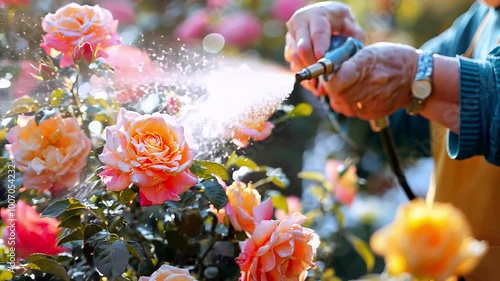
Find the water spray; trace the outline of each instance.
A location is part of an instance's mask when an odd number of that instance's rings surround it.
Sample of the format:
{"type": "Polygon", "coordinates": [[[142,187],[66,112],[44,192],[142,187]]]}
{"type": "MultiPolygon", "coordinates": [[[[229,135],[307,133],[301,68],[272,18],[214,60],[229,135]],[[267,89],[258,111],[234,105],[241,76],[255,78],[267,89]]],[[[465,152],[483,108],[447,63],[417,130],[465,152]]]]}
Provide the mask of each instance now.
{"type": "MultiPolygon", "coordinates": [[[[296,83],[306,80],[310,80],[316,78],[327,80],[340,68],[342,63],[350,58],[357,52],[363,48],[363,44],[358,40],[354,38],[341,35],[332,36],[330,47],[323,57],[313,64],[296,73],[296,83]]],[[[399,183],[403,189],[408,199],[412,200],[416,197],[408,184],[405,176],[403,172],[392,133],[389,127],[389,120],[387,116],[386,117],[374,120],[370,120],[370,124],[373,131],[379,133],[384,151],[388,159],[388,162],[399,183]]],[[[328,98],[324,96],[320,98],[327,109],[329,118],[337,131],[342,131],[337,120],[336,113],[331,109],[328,98]]],[[[352,141],[347,141],[351,143],[352,141]]]]}

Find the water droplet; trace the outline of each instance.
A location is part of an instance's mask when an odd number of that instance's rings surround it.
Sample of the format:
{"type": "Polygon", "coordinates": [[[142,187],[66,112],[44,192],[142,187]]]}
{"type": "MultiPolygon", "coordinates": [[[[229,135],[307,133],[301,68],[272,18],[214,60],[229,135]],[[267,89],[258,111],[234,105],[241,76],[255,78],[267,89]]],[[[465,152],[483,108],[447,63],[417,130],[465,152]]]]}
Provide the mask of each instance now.
{"type": "Polygon", "coordinates": [[[204,37],[203,42],[203,46],[204,50],[210,53],[219,53],[223,48],[225,44],[225,40],[223,36],[221,34],[215,33],[211,33],[204,37]]]}
{"type": "Polygon", "coordinates": [[[4,78],[0,78],[0,89],[10,88],[9,87],[11,86],[11,82],[7,79],[4,78]]]}

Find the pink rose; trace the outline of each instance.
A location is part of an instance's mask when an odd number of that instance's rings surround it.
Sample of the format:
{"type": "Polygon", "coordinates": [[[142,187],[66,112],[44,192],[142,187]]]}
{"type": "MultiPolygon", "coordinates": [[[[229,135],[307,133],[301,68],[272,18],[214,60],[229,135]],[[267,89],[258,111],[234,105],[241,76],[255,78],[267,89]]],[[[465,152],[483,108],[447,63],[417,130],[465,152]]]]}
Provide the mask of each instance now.
{"type": "Polygon", "coordinates": [[[43,36],[43,41],[40,45],[46,52],[49,56],[53,54],[52,49],[63,54],[60,63],[61,68],[67,67],[73,65],[72,53],[75,47],[88,41],[94,50],[105,48],[109,46],[120,44],[119,34],[117,32],[118,21],[113,19],[111,12],[96,5],[94,6],[82,5],[71,3],[57,10],[55,14],[50,13],[43,18],[42,23],[42,28],[47,34],[43,36]]]}
{"type": "Polygon", "coordinates": [[[287,22],[294,13],[294,12],[300,8],[301,8],[307,4],[305,0],[274,0],[274,2],[271,11],[271,15],[273,18],[282,22],[287,22]]]}
{"type": "Polygon", "coordinates": [[[31,1],[29,0],[0,0],[0,9],[3,5],[7,6],[16,5],[30,5],[31,1]]]}
{"type": "Polygon", "coordinates": [[[140,277],[138,281],[197,281],[190,274],[188,269],[182,269],[164,264],[156,271],[149,277],[140,277]]]}
{"type": "Polygon", "coordinates": [[[56,194],[64,188],[71,188],[79,182],[79,177],[82,170],[86,165],[87,161],[87,157],[91,149],[91,141],[85,134],[80,127],[76,118],[62,118],[58,113],[52,117],[36,125],[35,120],[31,117],[26,123],[21,119],[16,126],[9,130],[5,137],[11,144],[6,146],[10,153],[16,166],[23,174],[23,183],[24,187],[44,191],[49,190],[56,194]]]}
{"type": "Polygon", "coordinates": [[[176,27],[175,32],[174,31],[176,37],[183,41],[187,41],[195,39],[200,39],[204,37],[207,33],[208,23],[209,25],[210,16],[208,10],[204,9],[199,9],[189,15],[180,25],[176,27]]]}
{"type": "Polygon", "coordinates": [[[228,4],[229,0],[207,0],[207,6],[210,8],[221,8],[226,5],[228,4]]]}
{"type": "Polygon", "coordinates": [[[261,203],[261,196],[251,183],[246,184],[235,180],[230,186],[226,187],[226,194],[228,197],[228,202],[225,207],[225,212],[227,215],[232,226],[238,231],[244,231],[251,234],[255,228],[255,224],[263,220],[267,220],[271,219],[273,210],[272,202],[269,198],[261,203]]]}
{"type": "Polygon", "coordinates": [[[119,21],[120,24],[131,24],[135,23],[136,13],[134,6],[134,3],[130,0],[99,0],[94,2],[98,3],[102,8],[109,10],[115,19],[119,21]]]}
{"type": "Polygon", "coordinates": [[[345,163],[341,161],[330,159],[326,161],[325,168],[326,177],[333,187],[333,193],[336,199],[341,203],[345,205],[350,206],[356,195],[358,190],[358,177],[356,171],[356,166],[351,165],[342,177],[339,177],[339,172],[338,168],[345,163]]]}
{"type": "Polygon", "coordinates": [[[155,67],[147,53],[136,47],[124,45],[117,45],[115,46],[109,47],[104,50],[107,56],[105,60],[114,70],[113,79],[110,81],[100,79],[98,83],[111,83],[111,85],[115,91],[111,96],[121,102],[127,102],[136,100],[144,95],[144,86],[154,82],[159,78],[161,73],[159,69],[155,67]]]}
{"type": "Polygon", "coordinates": [[[174,118],[166,114],[155,113],[151,115],[142,115],[122,108],[119,112],[116,125],[107,127],[106,134],[106,143],[103,151],[99,158],[105,166],[104,170],[99,174],[109,190],[116,191],[124,190],[132,183],[139,187],[141,204],[143,206],[162,204],[168,200],[180,200],[179,194],[183,193],[198,182],[196,176],[191,173],[189,169],[197,152],[190,148],[184,135],[183,127],[177,124],[174,118]]]}
{"type": "Polygon", "coordinates": [[[319,236],[313,230],[300,226],[305,222],[306,217],[299,213],[293,213],[281,221],[273,220],[265,220],[256,225],[254,233],[245,242],[240,242],[241,254],[237,259],[241,272],[241,281],[273,280],[294,281],[302,281],[306,279],[308,270],[314,266],[314,256],[319,245],[319,236]]]}
{"type": "Polygon", "coordinates": [[[274,124],[268,121],[264,122],[257,122],[254,120],[250,119],[246,122],[242,122],[244,123],[236,129],[233,138],[232,142],[241,147],[247,147],[251,138],[255,141],[259,141],[263,140],[267,138],[271,135],[272,131],[274,128],[274,124]]]}
{"type": "Polygon", "coordinates": [[[65,248],[57,246],[58,241],[57,236],[61,230],[58,226],[59,222],[54,218],[43,218],[39,215],[34,207],[28,205],[24,201],[20,200],[15,204],[15,209],[7,208],[0,209],[0,213],[2,220],[7,227],[3,230],[3,240],[5,245],[13,245],[8,241],[11,235],[15,234],[15,253],[17,259],[23,259],[34,253],[40,253],[50,255],[54,255],[65,251],[65,248]],[[15,229],[9,228],[13,224],[15,225],[15,229]]]}
{"type": "Polygon", "coordinates": [[[220,34],[224,37],[226,44],[240,47],[241,48],[247,48],[253,43],[261,36],[262,32],[262,24],[256,17],[251,14],[247,12],[235,12],[224,16],[218,21],[214,27],[214,32],[220,34]]]}

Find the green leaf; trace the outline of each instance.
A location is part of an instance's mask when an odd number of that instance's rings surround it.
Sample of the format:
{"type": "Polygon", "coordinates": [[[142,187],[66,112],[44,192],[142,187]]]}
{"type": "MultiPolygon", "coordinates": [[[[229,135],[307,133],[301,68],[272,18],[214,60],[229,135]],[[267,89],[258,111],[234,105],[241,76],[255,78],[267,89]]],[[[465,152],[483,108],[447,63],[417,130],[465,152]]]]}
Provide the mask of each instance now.
{"type": "Polygon", "coordinates": [[[86,225],[84,229],[84,239],[86,240],[93,236],[95,234],[99,232],[105,230],[100,225],[94,224],[88,224],[90,225],[86,225]]]}
{"type": "Polygon", "coordinates": [[[60,221],[59,226],[59,227],[63,227],[73,229],[84,227],[81,221],[81,217],[77,215],[76,216],[72,216],[63,220],[60,221]]]}
{"type": "Polygon", "coordinates": [[[289,114],[290,117],[306,117],[311,115],[313,110],[312,106],[308,103],[298,103],[294,108],[289,114]]]}
{"type": "Polygon", "coordinates": [[[206,161],[196,160],[194,162],[198,164],[206,169],[212,174],[220,178],[225,181],[228,180],[229,176],[227,171],[225,167],[222,165],[218,163],[206,161]]]}
{"type": "Polygon", "coordinates": [[[348,233],[346,236],[347,239],[353,246],[358,253],[363,259],[366,265],[368,273],[372,271],[375,263],[375,258],[373,254],[365,241],[352,234],[348,233]]]}
{"type": "Polygon", "coordinates": [[[51,256],[45,254],[35,253],[37,254],[33,254],[27,257],[26,260],[28,262],[32,262],[32,263],[38,260],[42,260],[47,259],[53,260],[55,259],[51,256]]]}
{"type": "Polygon", "coordinates": [[[322,173],[316,172],[299,172],[297,176],[300,178],[310,180],[316,181],[322,183],[327,180],[325,178],[322,173]]]}
{"type": "Polygon", "coordinates": [[[275,176],[271,176],[271,182],[275,185],[281,188],[285,188],[288,186],[283,182],[279,179],[279,178],[275,176]]]}
{"type": "Polygon", "coordinates": [[[203,181],[201,184],[204,186],[204,194],[209,201],[213,204],[216,209],[220,209],[224,207],[227,203],[228,202],[228,198],[223,188],[217,181],[212,179],[212,180],[203,181]]]}
{"type": "Polygon", "coordinates": [[[94,263],[99,272],[105,276],[113,280],[118,277],[124,273],[127,267],[129,260],[130,255],[126,245],[123,241],[119,240],[114,241],[116,242],[111,243],[107,241],[99,244],[96,248],[94,252],[94,263]]]}
{"type": "Polygon", "coordinates": [[[131,189],[129,188],[127,188],[125,189],[119,193],[119,201],[128,206],[133,202],[137,195],[137,193],[131,189]]]}
{"type": "Polygon", "coordinates": [[[0,280],[11,280],[14,276],[12,272],[8,270],[0,270],[0,280]]]}
{"type": "Polygon", "coordinates": [[[238,167],[247,167],[252,170],[257,170],[258,166],[255,162],[248,158],[244,156],[237,156],[235,152],[234,151],[228,159],[225,166],[228,168],[233,165],[237,166],[238,167]]]}
{"type": "Polygon", "coordinates": [[[63,213],[67,210],[84,209],[86,207],[77,200],[73,198],[63,200],[57,201],[53,203],[42,212],[42,216],[46,217],[55,218],[62,214],[63,213]]]}
{"type": "Polygon", "coordinates": [[[278,209],[280,209],[284,211],[286,213],[288,213],[288,205],[286,196],[283,195],[278,193],[279,192],[273,192],[269,194],[271,198],[273,206],[278,209]]]}
{"type": "Polygon", "coordinates": [[[35,122],[37,125],[51,118],[57,114],[58,112],[58,110],[54,109],[48,110],[44,109],[44,110],[37,111],[37,112],[35,115],[35,122]]]}
{"type": "Polygon", "coordinates": [[[212,178],[214,177],[212,175],[206,168],[195,162],[194,161],[190,168],[190,171],[199,178],[203,180],[213,179],[212,178]]]}
{"type": "Polygon", "coordinates": [[[143,247],[138,243],[134,241],[126,241],[125,244],[130,254],[131,254],[137,258],[138,258],[140,262],[144,264],[146,259],[146,258],[143,247]]]}
{"type": "Polygon", "coordinates": [[[11,117],[22,114],[34,113],[35,112],[40,109],[38,102],[34,99],[30,97],[25,96],[17,99],[13,101],[13,104],[12,104],[4,117],[11,117]]]}
{"type": "Polygon", "coordinates": [[[76,229],[67,235],[61,238],[58,242],[58,246],[59,246],[65,243],[78,240],[83,240],[83,233],[82,229],[78,228],[76,229]]]}
{"type": "Polygon", "coordinates": [[[51,94],[49,99],[50,101],[50,105],[54,107],[59,107],[66,93],[63,89],[59,88],[56,88],[51,94]]]}
{"type": "Polygon", "coordinates": [[[68,274],[63,266],[56,261],[51,259],[44,259],[40,258],[30,262],[30,263],[25,266],[30,269],[39,271],[50,274],[61,279],[65,281],[70,281],[68,274]]]}
{"type": "MultiPolygon", "coordinates": [[[[107,241],[109,238],[111,234],[106,230],[102,230],[87,238],[85,239],[85,243],[90,244],[97,244],[103,241],[107,241]]],[[[84,231],[84,235],[85,237],[85,233],[84,231]]]]}

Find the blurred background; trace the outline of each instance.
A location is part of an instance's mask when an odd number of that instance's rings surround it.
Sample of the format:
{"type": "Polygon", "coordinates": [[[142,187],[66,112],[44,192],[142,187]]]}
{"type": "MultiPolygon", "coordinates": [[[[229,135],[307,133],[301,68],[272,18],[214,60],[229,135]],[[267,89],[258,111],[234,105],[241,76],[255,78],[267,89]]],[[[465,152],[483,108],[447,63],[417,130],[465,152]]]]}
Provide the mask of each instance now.
{"type": "MultiPolygon", "coordinates": [[[[37,72],[30,65],[44,55],[39,47],[43,32],[40,25],[43,16],[70,2],[82,4],[97,4],[110,10],[119,23],[119,30],[124,44],[133,45],[147,51],[152,60],[158,59],[163,50],[187,50],[209,56],[214,54],[231,57],[241,56],[287,68],[283,55],[286,29],[285,24],[295,10],[315,1],[297,0],[103,0],[81,1],[24,0],[0,0],[0,112],[5,112],[13,98],[43,90],[29,74],[37,72]]],[[[391,221],[398,204],[406,200],[387,168],[377,135],[371,132],[367,123],[359,120],[345,119],[342,123],[344,131],[351,143],[336,132],[326,116],[323,105],[298,85],[284,103],[294,105],[304,102],[310,103],[315,111],[308,117],[291,119],[277,126],[272,136],[239,152],[261,164],[281,168],[289,182],[289,186],[281,192],[299,199],[300,207],[305,213],[318,209],[318,199],[309,192],[315,185],[296,176],[300,171],[311,171],[327,174],[332,171],[326,163],[329,157],[343,162],[346,158],[355,162],[360,185],[352,202],[342,207],[346,226],[365,241],[375,229],[391,221]]],[[[382,41],[398,42],[418,46],[443,31],[475,1],[469,0],[347,0],[343,2],[351,6],[359,23],[367,32],[370,43],[382,41]]],[[[425,196],[432,166],[429,155],[427,123],[417,118],[409,119],[400,114],[393,117],[392,125],[410,184],[419,196],[425,196]]],[[[311,215],[311,226],[326,240],[332,240],[331,247],[323,250],[331,254],[329,259],[322,261],[322,266],[335,268],[337,276],[345,280],[358,277],[367,271],[363,261],[350,245],[335,237],[339,224],[332,214],[311,215]]],[[[375,271],[383,271],[383,262],[377,258],[375,271]]],[[[270,182],[266,189],[278,189],[270,182]]]]}

